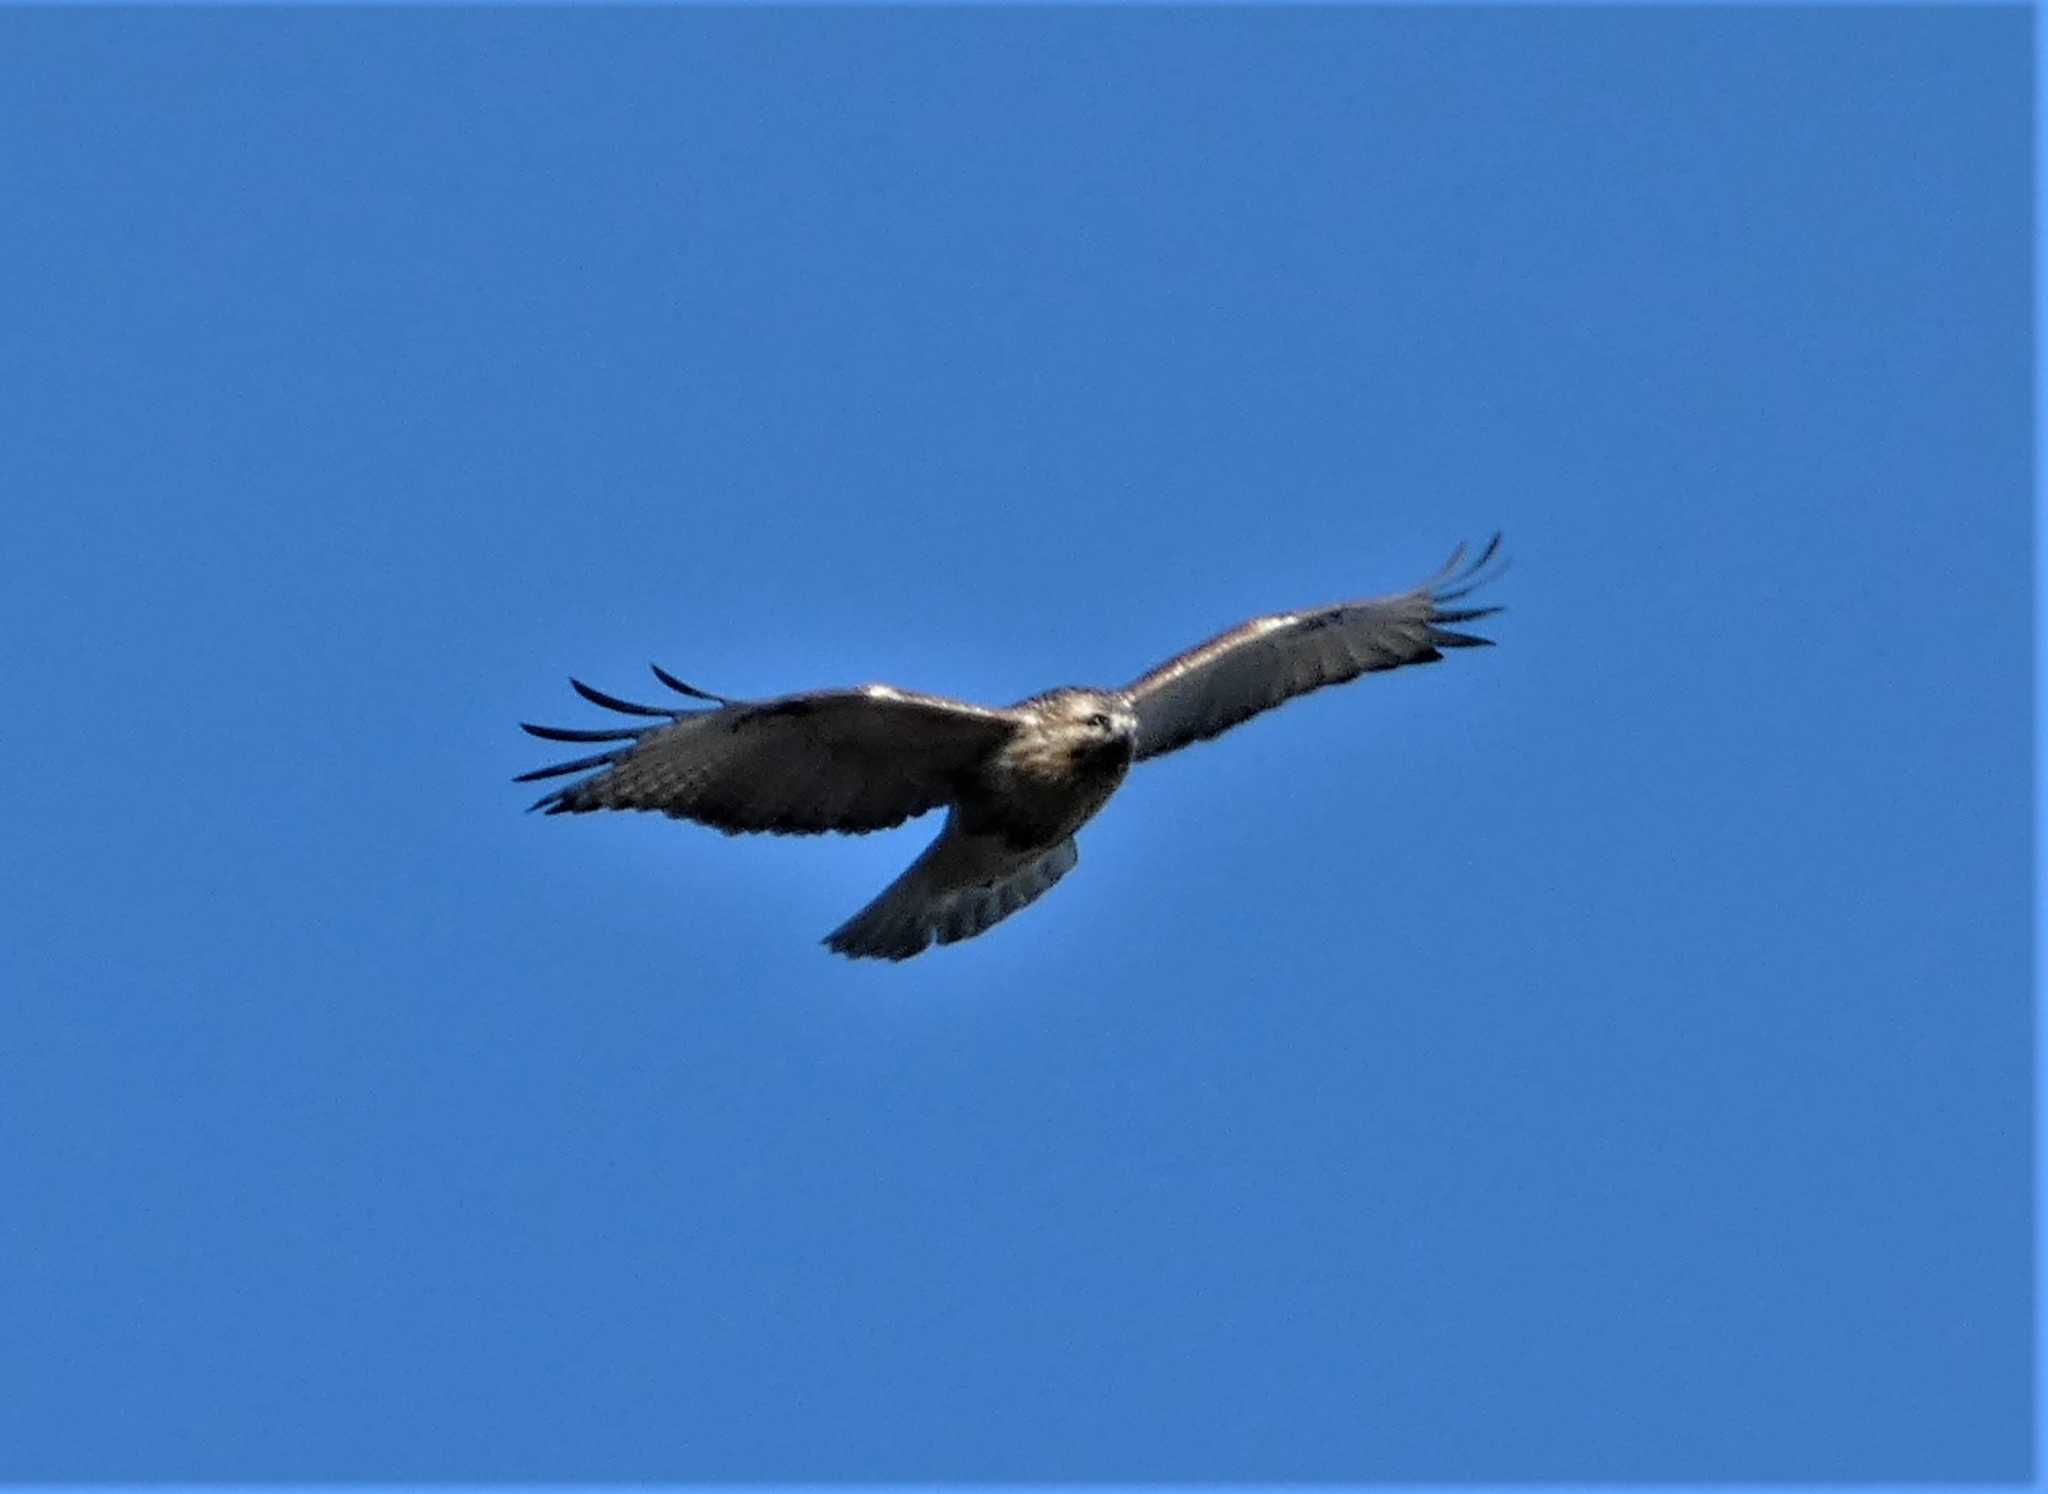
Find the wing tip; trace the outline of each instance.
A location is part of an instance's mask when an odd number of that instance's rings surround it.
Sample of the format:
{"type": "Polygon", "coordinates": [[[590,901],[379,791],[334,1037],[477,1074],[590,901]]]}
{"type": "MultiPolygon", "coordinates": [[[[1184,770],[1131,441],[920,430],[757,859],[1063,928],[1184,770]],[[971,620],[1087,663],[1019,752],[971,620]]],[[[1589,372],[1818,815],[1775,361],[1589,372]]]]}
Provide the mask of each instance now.
{"type": "Polygon", "coordinates": [[[619,713],[672,720],[677,719],[679,713],[673,709],[654,707],[626,700],[596,688],[573,676],[568,681],[575,692],[592,703],[619,713]]]}
{"type": "Polygon", "coordinates": [[[1505,530],[1496,530],[1469,564],[1462,562],[1467,546],[1460,544],[1452,558],[1422,589],[1436,603],[1455,601],[1479,587],[1496,581],[1509,569],[1511,558],[1500,555],[1505,530]]]}
{"type": "Polygon", "coordinates": [[[705,701],[721,706],[727,706],[736,703],[732,699],[700,688],[685,682],[656,663],[650,661],[650,670],[664,686],[686,697],[705,701]]]}
{"type": "Polygon", "coordinates": [[[625,754],[620,750],[544,766],[515,776],[513,782],[531,782],[587,770],[608,767],[622,760],[625,754]]]}
{"type": "MultiPolygon", "coordinates": [[[[640,742],[664,728],[657,726],[590,728],[555,727],[524,721],[517,723],[524,733],[542,740],[565,743],[621,743],[619,747],[572,760],[551,764],[514,776],[513,783],[526,783],[585,771],[609,769],[623,761],[640,742]]],[[[653,707],[622,699],[570,675],[569,682],[575,692],[589,702],[622,714],[651,718],[673,724],[694,713],[683,710],[653,707]]],[[[543,809],[548,813],[576,812],[596,805],[570,802],[570,788],[538,799],[528,810],[543,809]]]]}
{"type": "Polygon", "coordinates": [[[625,728],[590,729],[553,727],[520,721],[520,729],[530,735],[548,741],[572,743],[637,740],[646,733],[643,729],[625,728]]]}
{"type": "Polygon", "coordinates": [[[1496,646],[1496,640],[1479,635],[1431,627],[1428,636],[1429,642],[1436,648],[1451,648],[1496,646]]]}

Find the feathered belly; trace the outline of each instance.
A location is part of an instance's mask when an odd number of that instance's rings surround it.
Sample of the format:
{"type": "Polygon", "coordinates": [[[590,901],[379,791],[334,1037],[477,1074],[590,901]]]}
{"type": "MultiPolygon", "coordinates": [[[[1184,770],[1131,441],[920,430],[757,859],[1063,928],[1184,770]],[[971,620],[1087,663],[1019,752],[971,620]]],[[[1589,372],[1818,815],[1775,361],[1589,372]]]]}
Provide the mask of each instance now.
{"type": "Polygon", "coordinates": [[[1056,844],[1069,836],[1103,807],[1127,774],[1131,759],[1127,750],[1074,754],[1023,755],[995,760],[958,802],[963,827],[972,833],[1000,835],[1019,850],[1056,844]]]}

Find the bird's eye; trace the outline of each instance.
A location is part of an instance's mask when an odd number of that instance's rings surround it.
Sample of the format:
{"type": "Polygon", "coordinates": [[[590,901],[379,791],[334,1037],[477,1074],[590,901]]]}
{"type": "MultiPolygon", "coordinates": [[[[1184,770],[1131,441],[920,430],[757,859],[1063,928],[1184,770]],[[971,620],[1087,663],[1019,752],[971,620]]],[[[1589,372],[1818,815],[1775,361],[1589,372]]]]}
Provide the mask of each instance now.
{"type": "Polygon", "coordinates": [[[1106,713],[1097,712],[1090,715],[1087,719],[1087,723],[1090,727],[1103,730],[1109,729],[1111,724],[1110,719],[1106,713]]]}

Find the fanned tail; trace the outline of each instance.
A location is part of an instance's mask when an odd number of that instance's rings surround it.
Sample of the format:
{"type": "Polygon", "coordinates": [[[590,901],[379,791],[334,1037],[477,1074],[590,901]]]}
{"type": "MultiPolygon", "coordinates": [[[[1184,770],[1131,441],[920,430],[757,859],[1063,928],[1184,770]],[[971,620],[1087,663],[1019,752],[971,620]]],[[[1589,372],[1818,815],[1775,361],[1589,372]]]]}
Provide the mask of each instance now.
{"type": "Polygon", "coordinates": [[[876,898],[823,940],[832,951],[852,958],[909,959],[936,943],[948,944],[976,936],[1041,897],[1078,863],[1078,848],[1071,836],[1051,848],[1018,852],[997,837],[971,836],[959,832],[952,818],[926,851],[876,898]]]}

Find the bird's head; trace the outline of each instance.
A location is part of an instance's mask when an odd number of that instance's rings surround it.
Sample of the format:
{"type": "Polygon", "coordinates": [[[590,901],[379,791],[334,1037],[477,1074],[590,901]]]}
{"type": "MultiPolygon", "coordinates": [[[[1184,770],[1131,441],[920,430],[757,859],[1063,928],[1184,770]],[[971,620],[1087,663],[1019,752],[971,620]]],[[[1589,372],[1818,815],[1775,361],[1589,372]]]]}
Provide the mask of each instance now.
{"type": "Polygon", "coordinates": [[[1078,762],[1128,764],[1134,752],[1138,720],[1122,694],[1081,688],[1063,688],[1033,700],[1048,733],[1069,758],[1078,762]]]}

